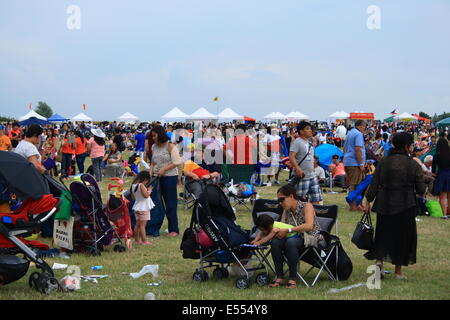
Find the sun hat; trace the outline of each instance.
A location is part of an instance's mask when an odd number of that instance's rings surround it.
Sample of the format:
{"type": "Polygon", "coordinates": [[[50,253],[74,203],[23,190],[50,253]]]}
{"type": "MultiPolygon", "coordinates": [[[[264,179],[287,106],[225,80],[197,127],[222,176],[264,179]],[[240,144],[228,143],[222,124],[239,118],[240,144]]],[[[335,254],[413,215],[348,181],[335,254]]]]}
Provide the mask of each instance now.
{"type": "Polygon", "coordinates": [[[97,129],[91,128],[91,133],[95,136],[99,137],[100,138],[105,138],[106,136],[104,132],[100,129],[97,129]]]}

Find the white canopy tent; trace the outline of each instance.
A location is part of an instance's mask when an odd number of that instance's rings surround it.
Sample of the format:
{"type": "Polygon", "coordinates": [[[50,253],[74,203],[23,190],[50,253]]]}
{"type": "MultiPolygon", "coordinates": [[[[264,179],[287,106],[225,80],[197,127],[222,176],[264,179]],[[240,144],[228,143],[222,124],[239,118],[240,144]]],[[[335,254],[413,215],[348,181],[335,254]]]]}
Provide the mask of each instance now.
{"type": "Polygon", "coordinates": [[[211,113],[204,108],[202,108],[204,107],[200,108],[196,111],[190,115],[189,114],[188,119],[192,121],[195,120],[217,120],[218,118],[218,116],[211,113]]]}
{"type": "Polygon", "coordinates": [[[289,121],[304,120],[310,119],[308,118],[310,117],[300,112],[296,111],[289,112],[286,116],[289,121]]]}
{"type": "Polygon", "coordinates": [[[80,121],[91,122],[94,120],[83,113],[80,113],[70,119],[71,121],[75,122],[80,121]]]}
{"type": "Polygon", "coordinates": [[[348,119],[350,116],[350,114],[345,112],[346,111],[337,111],[327,117],[330,118],[343,120],[341,119],[348,119]]]}
{"type": "Polygon", "coordinates": [[[328,116],[327,122],[329,127],[331,126],[331,123],[336,123],[337,120],[344,120],[349,119],[350,115],[350,114],[346,112],[341,110],[342,111],[337,111],[332,114],[328,116]]]}
{"type": "Polygon", "coordinates": [[[162,116],[161,119],[164,121],[185,121],[189,116],[178,108],[176,107],[174,108],[162,116]]]}
{"type": "Polygon", "coordinates": [[[244,117],[243,116],[238,114],[230,108],[227,108],[218,114],[218,119],[221,120],[227,121],[238,120],[243,120],[244,117]]]}
{"type": "Polygon", "coordinates": [[[34,110],[30,110],[27,114],[19,118],[19,121],[22,121],[28,119],[32,117],[35,117],[41,120],[46,120],[48,119],[40,115],[36,112],[34,110]]]}
{"type": "Polygon", "coordinates": [[[284,120],[288,118],[280,112],[273,112],[271,113],[270,113],[263,118],[266,120],[284,120]]]}
{"type": "Polygon", "coordinates": [[[399,121],[417,121],[417,118],[412,115],[412,114],[405,112],[404,113],[394,116],[394,120],[399,121]]]}
{"type": "Polygon", "coordinates": [[[128,112],[125,113],[119,117],[118,118],[119,121],[128,122],[135,122],[139,120],[140,119],[136,116],[128,112]]]}

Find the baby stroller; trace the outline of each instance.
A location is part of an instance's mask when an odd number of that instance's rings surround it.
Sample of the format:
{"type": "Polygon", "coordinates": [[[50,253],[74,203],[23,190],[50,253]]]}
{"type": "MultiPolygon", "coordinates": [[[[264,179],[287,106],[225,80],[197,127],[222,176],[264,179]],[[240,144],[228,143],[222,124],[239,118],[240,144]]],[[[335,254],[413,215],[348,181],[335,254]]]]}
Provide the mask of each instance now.
{"type": "MultiPolygon", "coordinates": [[[[131,222],[128,208],[129,202],[123,195],[123,180],[118,178],[112,178],[113,181],[117,181],[117,185],[108,184],[108,191],[115,189],[116,192],[110,193],[105,211],[107,215],[111,222],[113,222],[116,229],[118,236],[126,242],[126,247],[130,249],[132,246],[131,238],[133,234],[131,227],[131,222]]],[[[120,246],[115,246],[113,250],[121,252],[125,249],[120,246]]]]}
{"type": "Polygon", "coordinates": [[[113,238],[117,239],[114,251],[124,252],[127,249],[114,227],[110,222],[104,211],[100,190],[94,177],[88,174],[82,174],[80,181],[75,181],[70,184],[70,190],[78,210],[75,210],[76,215],[73,229],[74,247],[76,251],[84,251],[95,256],[100,256],[105,246],[113,245],[113,238]]]}
{"type": "MultiPolygon", "coordinates": [[[[266,270],[256,276],[256,283],[263,286],[269,282],[268,270],[264,262],[268,262],[262,252],[268,248],[263,246],[259,247],[249,244],[250,238],[248,233],[235,224],[236,217],[227,197],[221,189],[217,185],[211,184],[205,184],[202,191],[194,206],[190,226],[185,232],[181,248],[184,251],[187,247],[187,243],[194,237],[195,239],[200,265],[193,274],[193,280],[201,282],[208,280],[209,276],[205,269],[214,267],[213,276],[217,280],[227,278],[229,274],[227,267],[232,264],[236,264],[243,275],[236,280],[236,288],[244,289],[250,286],[250,272],[261,270],[266,270]],[[257,262],[257,266],[249,266],[249,261],[252,256],[256,257],[257,262]]],[[[195,255],[190,258],[196,258],[195,255]]]]}
{"type": "Polygon", "coordinates": [[[24,239],[39,231],[41,224],[47,220],[58,210],[60,203],[50,194],[48,186],[42,176],[28,161],[19,155],[9,152],[0,151],[0,274],[0,286],[19,280],[28,272],[30,262],[34,263],[41,272],[34,272],[30,275],[29,282],[30,287],[47,294],[55,290],[61,290],[59,283],[54,277],[54,273],[47,263],[40,258],[32,249],[49,250],[48,246],[38,241],[29,241],[24,239]],[[25,199],[17,209],[11,212],[9,205],[12,194],[20,199],[25,199]],[[19,258],[17,254],[23,254],[23,258],[19,258]]]}

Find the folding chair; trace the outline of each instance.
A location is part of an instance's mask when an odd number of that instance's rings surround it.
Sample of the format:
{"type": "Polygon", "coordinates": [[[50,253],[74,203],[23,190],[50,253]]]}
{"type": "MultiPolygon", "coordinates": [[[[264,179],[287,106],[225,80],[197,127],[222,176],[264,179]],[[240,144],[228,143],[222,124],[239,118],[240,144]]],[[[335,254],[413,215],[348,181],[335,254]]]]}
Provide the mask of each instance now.
{"type": "Polygon", "coordinates": [[[185,210],[190,209],[194,206],[195,202],[198,198],[202,192],[206,182],[201,180],[199,181],[187,178],[188,177],[184,176],[182,178],[183,187],[183,191],[181,195],[183,199],[183,203],[185,210]]]}
{"type": "MultiPolygon", "coordinates": [[[[229,182],[233,181],[234,184],[241,183],[251,184],[253,176],[255,172],[255,165],[244,165],[226,164],[222,164],[222,176],[224,180],[229,182]]],[[[256,191],[251,194],[245,196],[241,195],[237,195],[231,192],[228,193],[230,201],[233,200],[233,208],[239,205],[247,208],[247,210],[251,211],[250,207],[246,204],[248,200],[253,200],[256,195],[256,191]]]]}
{"type": "Polygon", "coordinates": [[[339,254],[339,250],[341,247],[341,242],[337,235],[338,233],[338,205],[324,206],[314,205],[316,213],[317,220],[321,228],[321,233],[325,239],[325,244],[322,246],[305,248],[300,254],[299,261],[303,261],[311,265],[311,268],[302,276],[298,271],[298,275],[302,280],[315,268],[319,268],[319,271],[310,286],[314,286],[319,278],[320,275],[324,270],[331,280],[335,281],[339,280],[337,270],[339,254]],[[332,235],[331,232],[334,226],[336,226],[336,235],[332,235]]]}

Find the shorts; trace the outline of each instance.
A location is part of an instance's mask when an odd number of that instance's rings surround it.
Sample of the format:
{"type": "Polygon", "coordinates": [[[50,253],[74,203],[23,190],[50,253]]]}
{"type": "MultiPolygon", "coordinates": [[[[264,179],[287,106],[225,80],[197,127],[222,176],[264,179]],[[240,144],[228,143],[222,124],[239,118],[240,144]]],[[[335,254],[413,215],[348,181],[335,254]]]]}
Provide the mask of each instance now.
{"type": "Polygon", "coordinates": [[[296,187],[297,189],[297,195],[300,197],[305,197],[307,194],[309,197],[309,201],[312,202],[319,202],[323,200],[321,189],[317,178],[315,177],[316,178],[308,179],[303,179],[298,183],[296,187]]]}
{"type": "Polygon", "coordinates": [[[136,220],[142,221],[146,221],[150,220],[150,211],[134,211],[136,220]]]}
{"type": "Polygon", "coordinates": [[[349,183],[347,184],[352,185],[358,185],[364,178],[364,171],[361,171],[360,167],[358,166],[345,166],[345,172],[349,183]]]}

